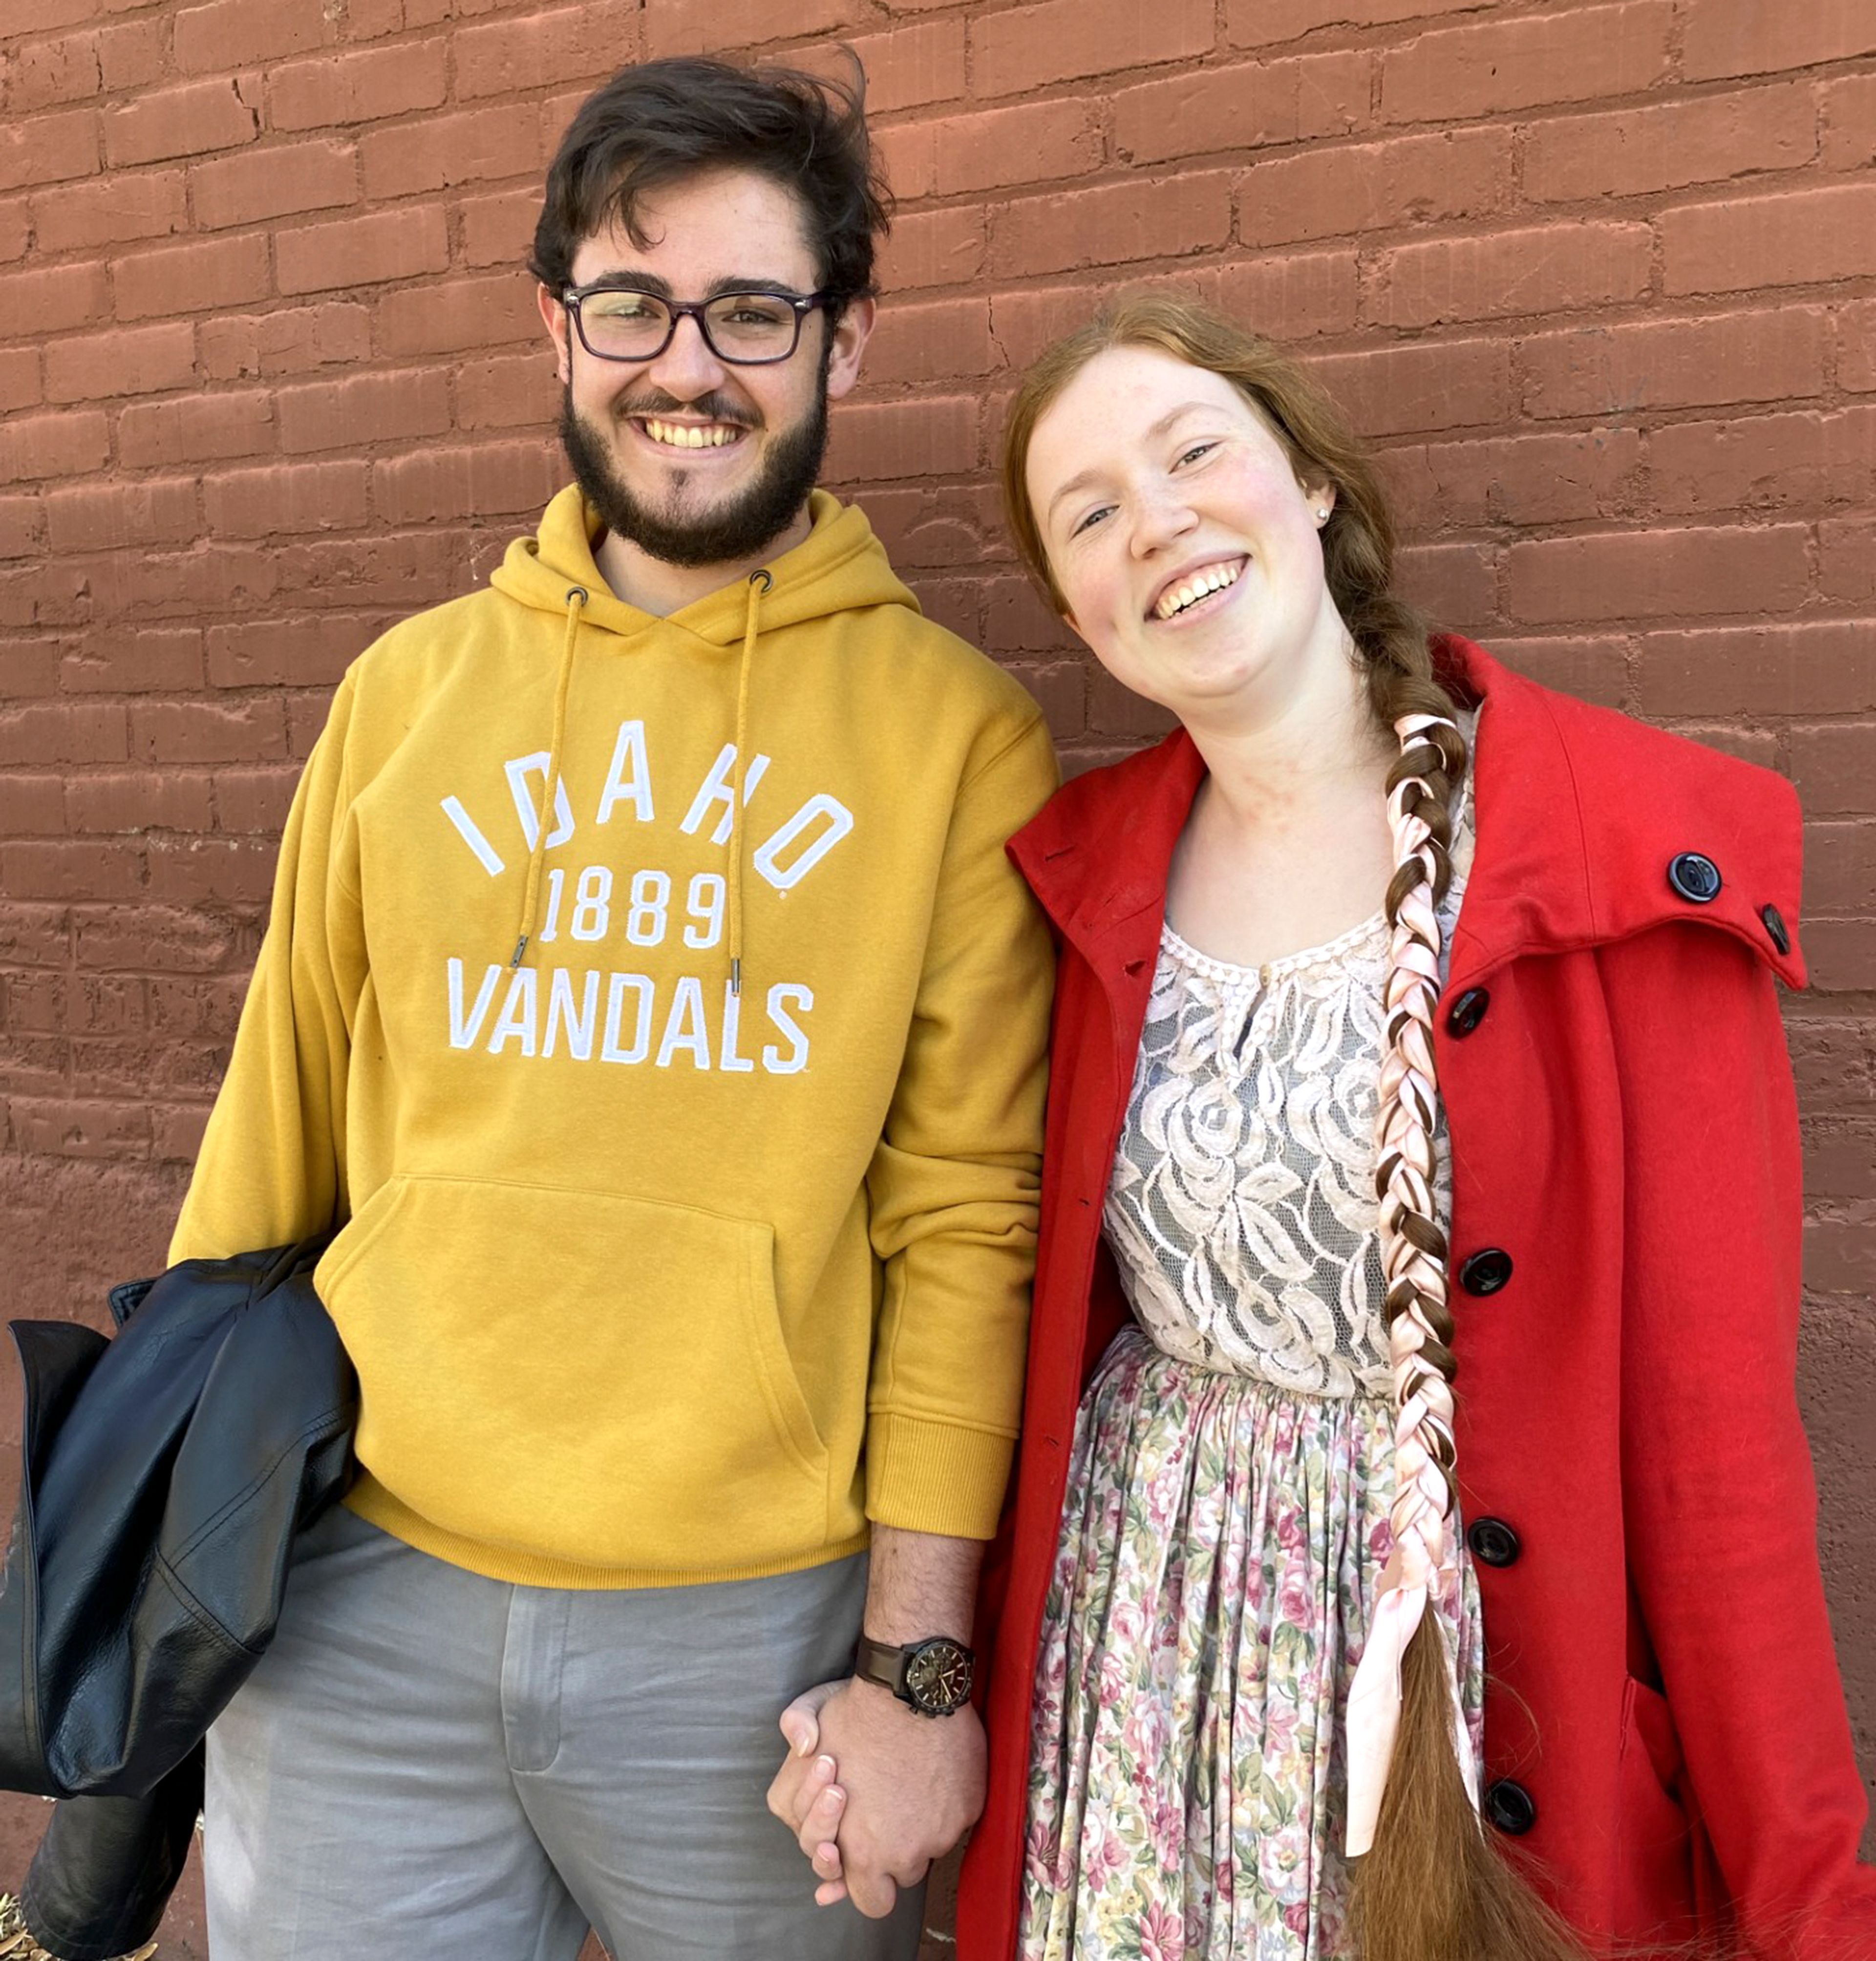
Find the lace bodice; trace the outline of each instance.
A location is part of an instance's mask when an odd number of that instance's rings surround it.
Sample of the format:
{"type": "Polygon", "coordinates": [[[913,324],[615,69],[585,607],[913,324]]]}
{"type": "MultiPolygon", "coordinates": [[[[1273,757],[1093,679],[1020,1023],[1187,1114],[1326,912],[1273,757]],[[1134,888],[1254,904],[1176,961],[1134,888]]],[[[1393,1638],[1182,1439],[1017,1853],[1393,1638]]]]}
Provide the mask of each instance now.
{"type": "MultiPolygon", "coordinates": [[[[1104,1223],[1134,1313],[1163,1351],[1213,1370],[1259,1378],[1279,1387],[1335,1398],[1391,1394],[1374,1175],[1377,1084],[1383,1040],[1382,998],[1389,941],[1380,914],[1329,942],[1255,969],[1211,959],[1165,927],[1127,1114],[1105,1204],[1104,1223]]],[[[1442,907],[1442,969],[1472,854],[1470,797],[1462,789],[1456,815],[1451,885],[1442,907]]],[[[1441,1116],[1435,1198],[1442,1219],[1451,1209],[1441,1116]]]]}

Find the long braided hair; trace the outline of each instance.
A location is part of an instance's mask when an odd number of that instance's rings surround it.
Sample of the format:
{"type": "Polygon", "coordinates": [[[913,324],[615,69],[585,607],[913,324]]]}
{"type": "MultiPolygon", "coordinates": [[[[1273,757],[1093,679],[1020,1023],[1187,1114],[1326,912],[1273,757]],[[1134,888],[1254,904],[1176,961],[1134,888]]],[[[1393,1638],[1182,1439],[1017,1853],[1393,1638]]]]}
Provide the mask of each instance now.
{"type": "Polygon", "coordinates": [[[1440,985],[1438,907],[1450,886],[1451,805],[1469,761],[1453,700],[1435,673],[1425,622],[1392,591],[1396,532],[1367,449],[1294,359],[1210,308],[1162,293],[1127,296],[1046,350],[1027,373],[1010,407],[1001,465],[1005,510],[1019,552],[1059,613],[1066,611],[1026,489],[1026,457],[1038,421],[1077,373],[1099,353],[1120,346],[1153,349],[1233,382],[1287,451],[1300,480],[1333,486],[1335,499],[1322,532],[1325,579],[1363,668],[1374,719],[1400,745],[1384,785],[1395,853],[1385,903],[1391,939],[1385,1006],[1386,1045],[1377,1093],[1376,1194],[1396,1403],[1394,1542],[1369,1639],[1376,1656],[1355,1695],[1371,1701],[1374,1676],[1385,1675],[1385,1781],[1371,1829],[1356,1838],[1352,1912],[1364,1961],[1582,1961],[1583,1948],[1484,1835],[1438,1615],[1423,1610],[1460,1583],[1453,1527],[1456,1498],[1448,1248],[1433,1194],[1438,1089],[1431,1024],[1440,985]],[[1398,1723],[1391,1678],[1399,1666],[1398,1723]]]}

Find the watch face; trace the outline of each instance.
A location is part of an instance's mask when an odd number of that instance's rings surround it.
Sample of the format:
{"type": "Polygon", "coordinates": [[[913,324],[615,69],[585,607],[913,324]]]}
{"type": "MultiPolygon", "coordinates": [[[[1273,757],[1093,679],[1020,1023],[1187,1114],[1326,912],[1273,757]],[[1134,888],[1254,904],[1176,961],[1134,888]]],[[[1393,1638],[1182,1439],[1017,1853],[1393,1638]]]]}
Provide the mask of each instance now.
{"type": "Polygon", "coordinates": [[[930,1714],[951,1714],[969,1699],[973,1675],[972,1656],[956,1642],[941,1637],[921,1644],[906,1660],[904,1685],[916,1708],[930,1714]]]}

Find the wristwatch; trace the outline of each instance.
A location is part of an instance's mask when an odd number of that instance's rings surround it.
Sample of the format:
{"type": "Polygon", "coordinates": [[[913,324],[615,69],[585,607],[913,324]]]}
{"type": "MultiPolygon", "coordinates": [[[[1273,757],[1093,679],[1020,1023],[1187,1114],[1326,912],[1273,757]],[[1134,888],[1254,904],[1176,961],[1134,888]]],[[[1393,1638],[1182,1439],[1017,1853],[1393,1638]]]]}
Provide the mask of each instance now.
{"type": "Polygon", "coordinates": [[[898,1647],[877,1642],[862,1634],[857,1644],[853,1671],[858,1677],[885,1688],[918,1714],[935,1717],[953,1715],[969,1701],[974,1679],[975,1656],[971,1650],[951,1637],[938,1635],[898,1647]]]}

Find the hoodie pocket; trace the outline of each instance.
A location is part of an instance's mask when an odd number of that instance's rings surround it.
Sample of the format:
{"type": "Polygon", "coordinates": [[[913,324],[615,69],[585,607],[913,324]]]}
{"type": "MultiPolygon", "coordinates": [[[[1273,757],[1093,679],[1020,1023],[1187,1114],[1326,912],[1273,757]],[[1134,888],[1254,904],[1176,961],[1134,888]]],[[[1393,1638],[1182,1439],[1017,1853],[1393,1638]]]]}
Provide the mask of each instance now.
{"type": "Polygon", "coordinates": [[[533,1185],[428,1176],[401,1176],[378,1192],[327,1254],[315,1279],[361,1376],[360,1461],[397,1500],[449,1532],[525,1553],[601,1567],[693,1574],[811,1552],[828,1537],[828,1460],[786,1347],[774,1296],[772,1228],[767,1223],[637,1198],[533,1185]]]}

